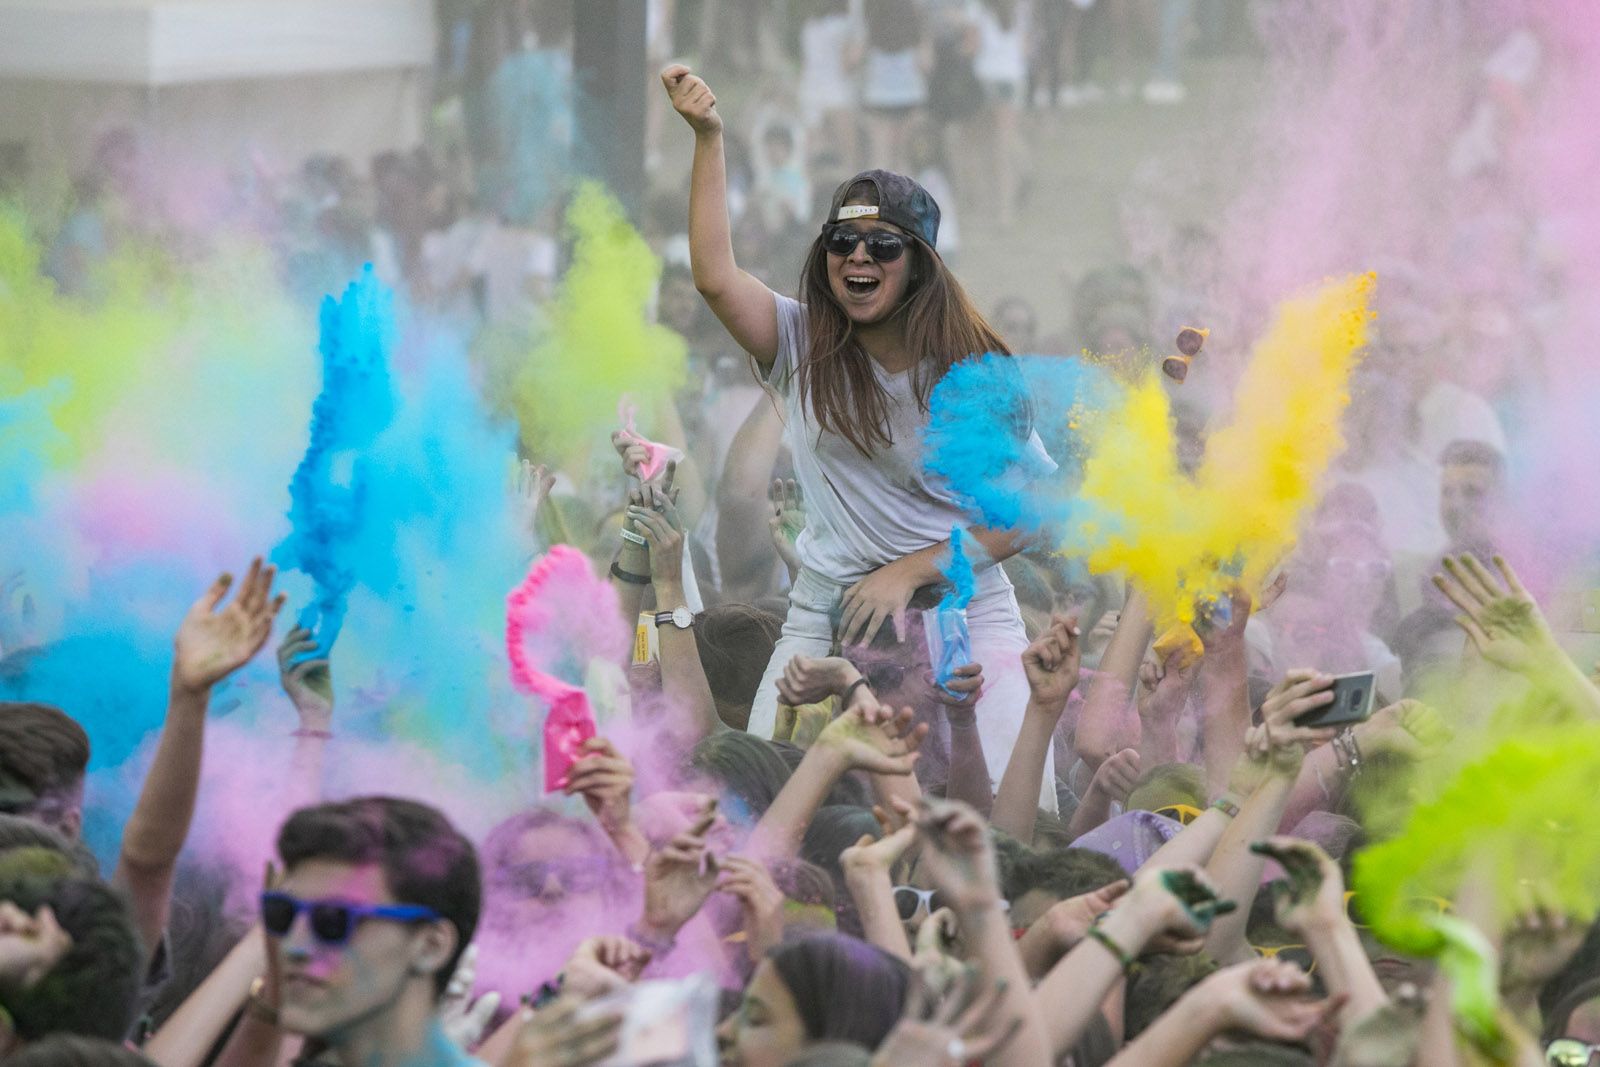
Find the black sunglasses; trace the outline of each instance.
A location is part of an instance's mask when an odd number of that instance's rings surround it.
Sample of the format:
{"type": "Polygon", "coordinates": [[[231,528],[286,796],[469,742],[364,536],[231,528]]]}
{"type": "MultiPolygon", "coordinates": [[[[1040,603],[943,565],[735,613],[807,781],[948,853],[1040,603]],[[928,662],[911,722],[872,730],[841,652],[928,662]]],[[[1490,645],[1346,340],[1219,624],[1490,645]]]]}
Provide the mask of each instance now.
{"type": "Polygon", "coordinates": [[[843,257],[851,255],[859,243],[865,241],[868,255],[875,261],[881,263],[893,262],[902,256],[910,242],[910,238],[894,232],[881,230],[861,230],[852,226],[830,223],[823,227],[824,246],[827,252],[843,257]]]}
{"type": "Polygon", "coordinates": [[[263,892],[260,899],[262,923],[268,934],[278,937],[287,936],[301,910],[308,913],[311,932],[318,942],[328,946],[341,946],[347,943],[360,923],[368,919],[380,919],[406,923],[433,922],[440,917],[433,909],[418,905],[363,905],[331,900],[304,901],[282,892],[263,892]]]}

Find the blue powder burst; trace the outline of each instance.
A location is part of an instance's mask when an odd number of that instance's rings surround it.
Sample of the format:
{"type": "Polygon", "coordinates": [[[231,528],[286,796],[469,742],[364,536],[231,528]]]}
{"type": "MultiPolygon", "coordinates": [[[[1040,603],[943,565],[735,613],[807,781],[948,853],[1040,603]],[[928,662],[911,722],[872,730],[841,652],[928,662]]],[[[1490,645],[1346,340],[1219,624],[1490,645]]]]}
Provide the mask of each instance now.
{"type": "Polygon", "coordinates": [[[367,507],[371,480],[369,449],[395,416],[396,402],[390,375],[390,362],[396,335],[393,293],[378,281],[369,263],[340,299],[326,296],[321,308],[319,345],[323,366],[323,385],[313,405],[308,448],[290,484],[292,531],[274,553],[274,561],[312,577],[316,587],[315,599],[300,612],[297,624],[314,632],[319,647],[311,656],[328,656],[342,627],[350,593],[358,582],[378,590],[393,584],[393,529],[367,507]]]}
{"type": "Polygon", "coordinates": [[[1103,372],[1079,359],[1048,356],[1005,356],[990,354],[954,365],[931,393],[929,423],[924,435],[924,463],[929,472],[941,479],[974,521],[993,528],[1034,532],[1067,519],[1072,507],[1071,494],[1081,462],[1081,443],[1073,424],[1077,413],[1106,404],[1113,386],[1103,372]]]}

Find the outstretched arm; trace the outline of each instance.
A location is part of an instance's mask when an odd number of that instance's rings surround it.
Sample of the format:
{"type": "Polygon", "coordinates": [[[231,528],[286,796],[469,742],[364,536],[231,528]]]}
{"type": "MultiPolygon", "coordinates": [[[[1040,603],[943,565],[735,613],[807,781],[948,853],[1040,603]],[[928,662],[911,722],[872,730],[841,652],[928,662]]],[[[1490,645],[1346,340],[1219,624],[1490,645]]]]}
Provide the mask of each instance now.
{"type": "Polygon", "coordinates": [[[756,360],[764,374],[770,371],[777,355],[779,341],[775,294],[760,280],[738,267],[734,256],[727,204],[727,183],[721,117],[716,108],[716,98],[705,82],[680,63],[664,69],[661,78],[673,106],[696,133],[691,179],[689,229],[691,268],[697,289],[734,339],[756,360]]]}
{"type": "Polygon", "coordinates": [[[276,570],[256,558],[232,603],[217,611],[233,581],[224,573],[188,611],[177,633],[167,715],[157,749],[137,803],[125,829],[113,881],[128,892],[133,908],[136,926],[149,952],[157,951],[166,925],[177,861],[192,822],[199,785],[206,713],[211,689],[253,657],[265,643],[284,598],[270,594],[276,570]]]}

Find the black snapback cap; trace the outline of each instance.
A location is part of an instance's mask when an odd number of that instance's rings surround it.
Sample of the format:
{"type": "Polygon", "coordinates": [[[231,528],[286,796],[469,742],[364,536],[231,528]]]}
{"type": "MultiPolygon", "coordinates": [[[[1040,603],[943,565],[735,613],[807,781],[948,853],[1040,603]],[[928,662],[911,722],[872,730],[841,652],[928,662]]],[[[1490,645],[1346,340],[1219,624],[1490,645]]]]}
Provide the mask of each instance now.
{"type": "Polygon", "coordinates": [[[935,248],[941,214],[938,205],[927,191],[910,177],[881,169],[874,169],[860,173],[842,183],[834,193],[827,220],[830,224],[864,218],[878,219],[895,225],[916,236],[929,246],[935,248]],[[844,205],[851,187],[863,182],[871,184],[877,191],[877,205],[844,205]]]}

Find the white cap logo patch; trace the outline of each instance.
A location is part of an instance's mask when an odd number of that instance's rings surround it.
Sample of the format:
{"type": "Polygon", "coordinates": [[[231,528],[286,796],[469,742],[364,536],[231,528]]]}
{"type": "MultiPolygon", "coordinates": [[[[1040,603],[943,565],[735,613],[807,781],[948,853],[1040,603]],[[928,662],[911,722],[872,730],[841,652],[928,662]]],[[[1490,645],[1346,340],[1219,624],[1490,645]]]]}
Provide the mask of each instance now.
{"type": "Polygon", "coordinates": [[[877,217],[880,209],[875,205],[846,205],[840,207],[837,213],[836,221],[868,217],[877,217]]]}

